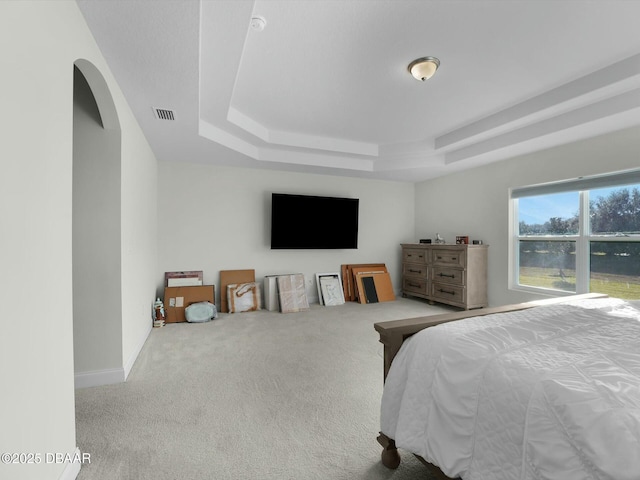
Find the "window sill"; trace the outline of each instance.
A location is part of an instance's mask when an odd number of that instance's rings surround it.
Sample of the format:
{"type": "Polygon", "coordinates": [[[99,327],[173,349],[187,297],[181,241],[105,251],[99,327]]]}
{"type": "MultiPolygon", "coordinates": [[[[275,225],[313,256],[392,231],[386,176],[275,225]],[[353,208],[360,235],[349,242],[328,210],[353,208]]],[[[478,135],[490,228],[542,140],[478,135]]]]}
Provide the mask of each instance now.
{"type": "Polygon", "coordinates": [[[576,295],[578,292],[569,292],[564,290],[546,289],[548,288],[526,286],[520,285],[515,286],[510,286],[508,290],[516,292],[530,293],[539,295],[547,297],[554,297],[569,296],[576,295]]]}

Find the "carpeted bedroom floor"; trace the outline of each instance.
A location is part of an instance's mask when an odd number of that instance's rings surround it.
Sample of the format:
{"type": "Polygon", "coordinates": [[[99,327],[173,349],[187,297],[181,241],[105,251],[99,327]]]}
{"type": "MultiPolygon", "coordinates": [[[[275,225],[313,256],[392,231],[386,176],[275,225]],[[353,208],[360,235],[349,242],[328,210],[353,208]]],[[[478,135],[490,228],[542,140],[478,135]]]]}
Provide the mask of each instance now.
{"type": "Polygon", "coordinates": [[[364,305],[353,302],[326,308],[315,304],[306,312],[284,314],[265,311],[219,315],[219,319],[203,324],[172,324],[152,331],[126,383],[76,390],[77,443],[81,451],[91,454],[91,463],[83,465],[77,480],[216,480],[239,479],[281,480],[382,480],[431,479],[425,466],[405,451],[399,469],[387,470],[379,461],[381,448],[376,441],[382,385],[382,346],[373,327],[374,322],[429,315],[450,311],[447,307],[433,306],[418,300],[399,298],[393,302],[364,305]]]}

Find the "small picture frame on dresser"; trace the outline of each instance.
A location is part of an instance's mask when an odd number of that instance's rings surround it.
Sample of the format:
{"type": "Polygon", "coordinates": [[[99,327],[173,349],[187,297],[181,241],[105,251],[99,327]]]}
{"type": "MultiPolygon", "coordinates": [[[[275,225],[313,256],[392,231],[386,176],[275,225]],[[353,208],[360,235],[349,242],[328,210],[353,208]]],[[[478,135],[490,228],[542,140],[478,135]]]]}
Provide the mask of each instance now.
{"type": "Polygon", "coordinates": [[[456,244],[469,244],[469,237],[467,236],[456,236],[456,244]]]}

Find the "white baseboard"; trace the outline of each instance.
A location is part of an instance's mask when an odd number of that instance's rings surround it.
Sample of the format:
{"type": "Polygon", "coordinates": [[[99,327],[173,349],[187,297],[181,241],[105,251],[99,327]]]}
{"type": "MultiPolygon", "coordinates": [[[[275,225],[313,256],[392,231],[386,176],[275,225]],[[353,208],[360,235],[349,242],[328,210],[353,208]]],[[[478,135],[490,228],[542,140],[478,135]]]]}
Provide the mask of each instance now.
{"type": "Polygon", "coordinates": [[[129,375],[133,366],[141,351],[149,335],[152,330],[151,322],[149,322],[148,328],[143,334],[136,349],[132,353],[129,358],[124,367],[124,371],[125,381],[129,375]]]}
{"type": "Polygon", "coordinates": [[[113,369],[109,369],[97,371],[81,372],[75,374],[74,381],[76,390],[77,389],[112,384],[125,382],[126,378],[124,368],[117,368],[113,369]]]}
{"type": "Polygon", "coordinates": [[[76,389],[119,383],[125,382],[150,333],[152,329],[151,324],[148,329],[144,333],[137,346],[130,356],[124,367],[96,371],[80,372],[75,374],[74,381],[76,389]]]}
{"type": "MultiPolygon", "coordinates": [[[[72,461],[74,462],[67,463],[65,468],[62,474],[59,478],[59,480],[76,480],[77,476],[81,469],[81,461],[72,461]]],[[[71,456],[74,458],[81,459],[82,455],[78,447],[76,447],[74,454],[71,456]]]]}

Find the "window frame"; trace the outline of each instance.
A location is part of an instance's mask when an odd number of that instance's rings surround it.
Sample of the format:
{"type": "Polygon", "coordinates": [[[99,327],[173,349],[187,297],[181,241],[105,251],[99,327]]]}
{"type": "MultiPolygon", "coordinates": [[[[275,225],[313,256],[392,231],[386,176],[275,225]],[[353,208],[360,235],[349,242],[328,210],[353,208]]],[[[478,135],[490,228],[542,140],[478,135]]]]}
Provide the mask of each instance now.
{"type": "Polygon", "coordinates": [[[620,187],[640,187],[640,170],[634,170],[586,178],[582,177],[569,181],[513,188],[509,190],[509,234],[511,239],[509,243],[509,272],[508,289],[552,296],[566,296],[589,292],[590,288],[591,274],[590,256],[591,242],[640,242],[640,234],[622,236],[614,235],[592,234],[590,218],[590,191],[601,188],[620,187]],[[575,242],[576,283],[575,292],[520,284],[520,241],[571,241],[575,242]],[[577,234],[567,235],[551,235],[539,236],[519,234],[519,198],[565,192],[575,192],[579,192],[579,230],[577,234]]]}

